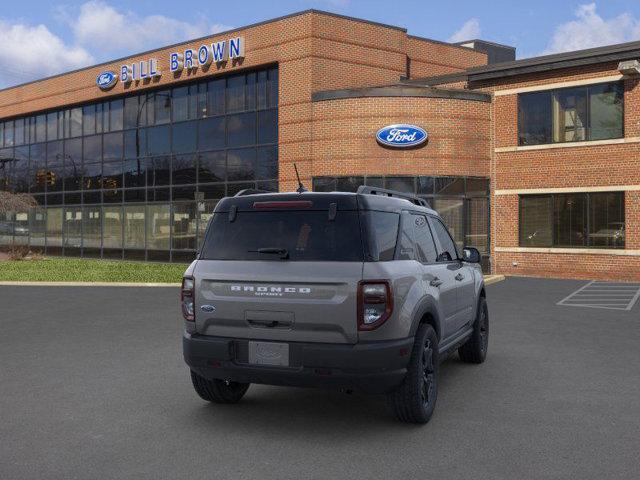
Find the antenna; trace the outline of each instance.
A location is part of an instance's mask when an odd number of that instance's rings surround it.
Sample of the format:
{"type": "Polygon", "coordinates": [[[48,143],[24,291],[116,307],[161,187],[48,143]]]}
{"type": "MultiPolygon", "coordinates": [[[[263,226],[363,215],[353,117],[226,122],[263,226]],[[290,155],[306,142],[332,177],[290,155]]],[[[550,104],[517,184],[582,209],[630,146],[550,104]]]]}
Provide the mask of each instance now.
{"type": "Polygon", "coordinates": [[[297,167],[296,163],[293,163],[297,179],[299,185],[297,190],[295,190],[299,193],[301,193],[308,192],[308,191],[304,186],[301,181],[297,167]]]}

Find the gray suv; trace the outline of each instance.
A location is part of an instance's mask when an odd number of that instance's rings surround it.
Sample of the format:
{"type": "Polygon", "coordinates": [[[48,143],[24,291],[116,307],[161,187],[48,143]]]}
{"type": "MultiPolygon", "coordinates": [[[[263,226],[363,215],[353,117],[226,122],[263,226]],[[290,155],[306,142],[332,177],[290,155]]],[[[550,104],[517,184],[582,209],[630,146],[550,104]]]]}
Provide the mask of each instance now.
{"type": "Polygon", "coordinates": [[[488,314],[479,251],[469,247],[460,252],[439,216],[423,199],[387,190],[361,186],[357,193],[258,193],[247,190],[219,202],[209,223],[198,258],[187,268],[182,285],[182,309],[185,320],[183,343],[184,358],[190,369],[194,388],[201,398],[215,403],[235,403],[243,397],[251,383],[292,386],[337,388],[342,390],[386,394],[390,408],[401,422],[425,423],[431,418],[437,397],[439,363],[456,349],[464,363],[483,363],[488,349],[488,314]]]}

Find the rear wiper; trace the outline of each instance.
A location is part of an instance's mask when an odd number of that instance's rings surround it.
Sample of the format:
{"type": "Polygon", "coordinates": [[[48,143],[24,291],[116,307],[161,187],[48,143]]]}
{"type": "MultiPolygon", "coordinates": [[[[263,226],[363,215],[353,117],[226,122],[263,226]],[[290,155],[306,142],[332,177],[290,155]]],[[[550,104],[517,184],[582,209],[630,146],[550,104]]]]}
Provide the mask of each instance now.
{"type": "Polygon", "coordinates": [[[273,254],[280,255],[280,259],[289,259],[289,253],[286,249],[282,248],[270,247],[265,248],[260,248],[256,250],[249,250],[248,252],[252,253],[269,254],[273,254]]]}

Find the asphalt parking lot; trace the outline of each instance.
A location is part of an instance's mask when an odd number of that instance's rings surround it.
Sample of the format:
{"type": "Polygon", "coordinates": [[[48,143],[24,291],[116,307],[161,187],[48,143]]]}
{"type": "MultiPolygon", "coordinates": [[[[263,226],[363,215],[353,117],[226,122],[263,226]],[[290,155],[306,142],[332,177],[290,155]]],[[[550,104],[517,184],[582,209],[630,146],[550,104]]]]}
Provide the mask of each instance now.
{"type": "Polygon", "coordinates": [[[512,278],[488,287],[491,328],[489,358],[481,367],[462,364],[455,355],[442,364],[438,404],[432,421],[424,428],[396,423],[387,412],[382,398],[314,390],[252,386],[241,405],[216,407],[200,400],[192,390],[187,369],[181,360],[181,325],[176,292],[165,288],[134,288],[0,287],[0,479],[187,478],[193,479],[414,478],[567,479],[636,478],[640,463],[637,450],[640,421],[640,304],[628,311],[570,307],[556,304],[588,282],[512,278]]]}

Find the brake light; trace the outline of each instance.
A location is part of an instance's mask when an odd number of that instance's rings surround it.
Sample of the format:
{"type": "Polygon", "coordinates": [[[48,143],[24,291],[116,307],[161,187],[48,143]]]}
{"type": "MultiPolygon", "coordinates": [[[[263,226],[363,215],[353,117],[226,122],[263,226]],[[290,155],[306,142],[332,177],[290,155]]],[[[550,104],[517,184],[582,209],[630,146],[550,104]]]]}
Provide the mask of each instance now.
{"type": "Polygon", "coordinates": [[[195,321],[194,291],[195,281],[193,277],[184,277],[182,281],[181,294],[181,304],[183,316],[185,320],[190,321],[195,321]]]}
{"type": "Polygon", "coordinates": [[[393,310],[393,299],[389,280],[372,280],[370,281],[360,281],[358,287],[358,329],[363,331],[374,330],[384,323],[390,317],[393,310]]]}
{"type": "Polygon", "coordinates": [[[253,202],[253,209],[307,209],[312,208],[314,202],[301,200],[299,201],[275,201],[253,202]]]}

